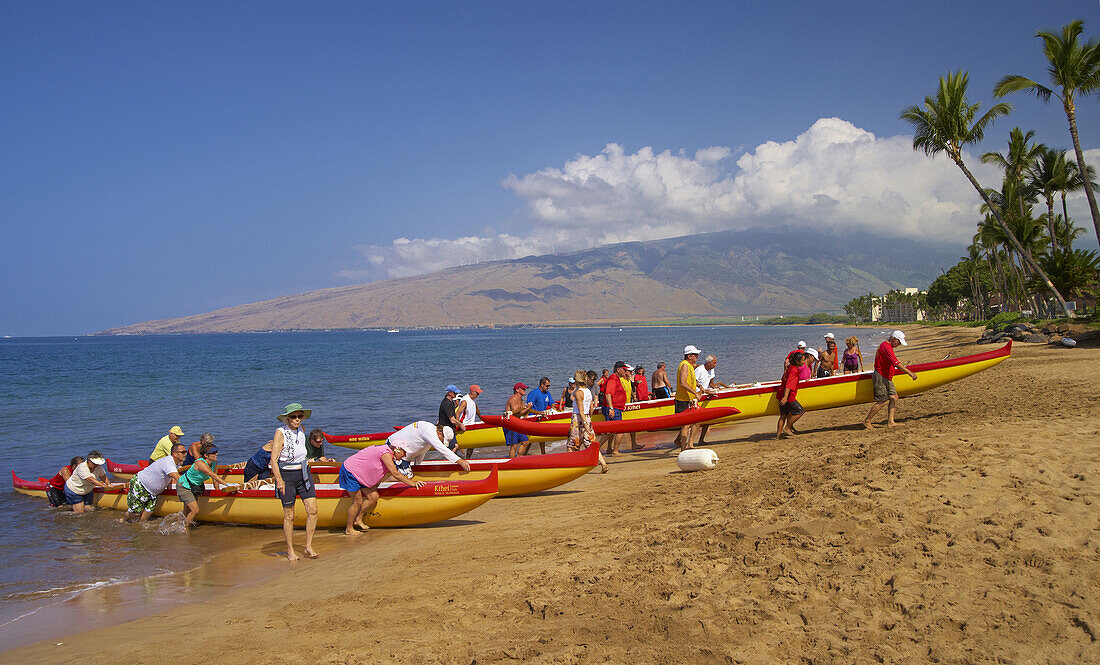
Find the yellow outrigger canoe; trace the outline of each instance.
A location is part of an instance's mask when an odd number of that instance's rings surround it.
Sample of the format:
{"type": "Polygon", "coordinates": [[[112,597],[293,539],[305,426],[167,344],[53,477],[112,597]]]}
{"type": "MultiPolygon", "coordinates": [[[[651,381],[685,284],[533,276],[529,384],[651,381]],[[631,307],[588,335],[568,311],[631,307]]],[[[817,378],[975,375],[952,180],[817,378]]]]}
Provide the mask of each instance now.
{"type": "MultiPolygon", "coordinates": [[[[459,465],[445,460],[420,462],[411,466],[416,479],[432,481],[453,480],[484,480],[496,469],[499,487],[497,496],[516,496],[534,493],[560,486],[586,474],[598,464],[598,449],[590,445],[586,450],[542,455],[532,455],[513,458],[469,459],[471,472],[464,472],[459,465]]],[[[336,483],[340,465],[312,463],[309,468],[317,484],[336,483]]],[[[120,464],[107,460],[106,469],[118,479],[128,480],[142,468],[142,464],[120,464]]],[[[219,466],[217,473],[231,482],[242,480],[243,469],[219,466]]]]}
{"type": "MultiPolygon", "coordinates": [[[[421,525],[451,519],[479,507],[498,494],[498,477],[495,469],[481,480],[430,482],[419,488],[394,483],[384,484],[379,490],[380,497],[375,509],[363,519],[372,527],[397,527],[421,525]]],[[[198,520],[203,522],[277,526],[283,523],[283,504],[275,497],[273,487],[227,492],[208,488],[205,495],[197,497],[199,508],[198,520]]],[[[347,512],[352,500],[341,487],[327,484],[316,486],[319,528],[345,527],[347,512]]],[[[92,503],[100,509],[126,510],[126,488],[105,489],[95,488],[92,503]]],[[[159,495],[154,513],[157,517],[183,511],[183,505],[177,498],[174,487],[159,495]]],[[[16,492],[32,496],[46,497],[47,479],[41,478],[36,482],[21,479],[12,471],[13,487],[16,492]]],[[[295,502],[295,526],[305,526],[306,515],[301,502],[295,502]]]]}
{"type": "MultiPolygon", "coordinates": [[[[979,354],[907,366],[918,376],[915,381],[906,376],[894,377],[899,396],[914,395],[945,384],[957,381],[994,366],[1011,356],[1010,341],[1002,347],[979,354]]],[[[871,402],[874,398],[870,371],[861,373],[811,379],[798,383],[798,401],[808,411],[841,407],[871,402]]],[[[733,407],[739,412],[712,422],[730,422],[778,414],[777,380],[722,390],[705,400],[710,407],[733,407]]],[[[457,436],[458,447],[465,448],[505,445],[502,427],[478,422],[457,436]]],[[[662,399],[627,404],[623,412],[623,420],[670,415],[674,413],[674,399],[662,399]]],[[[383,443],[392,432],[372,434],[337,436],[325,435],[329,443],[350,448],[358,448],[383,443]]],[[[536,422],[569,421],[570,413],[559,413],[549,416],[524,418],[536,422]]],[[[532,437],[530,441],[550,441],[556,437],[532,437]]],[[[601,421],[603,417],[596,413],[592,420],[601,421]]]]}

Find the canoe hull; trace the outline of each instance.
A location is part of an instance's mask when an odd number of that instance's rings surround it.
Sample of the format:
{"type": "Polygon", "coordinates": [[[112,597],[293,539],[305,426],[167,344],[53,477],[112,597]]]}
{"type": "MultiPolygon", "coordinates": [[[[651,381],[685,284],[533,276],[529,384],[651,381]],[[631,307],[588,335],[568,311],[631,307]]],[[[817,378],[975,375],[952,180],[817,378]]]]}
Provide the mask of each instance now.
{"type": "MultiPolygon", "coordinates": [[[[919,376],[915,382],[904,374],[893,379],[900,397],[909,396],[959,380],[994,366],[1010,357],[1012,342],[1008,343],[1001,348],[960,358],[908,366],[919,376]]],[[[799,383],[798,401],[809,411],[868,403],[873,400],[870,372],[803,381],[799,383]]],[[[728,422],[778,414],[778,401],[775,392],[778,380],[751,387],[722,390],[706,401],[710,407],[733,407],[740,412],[712,422],[728,422]]],[[[504,444],[503,429],[484,422],[457,436],[460,447],[500,446],[504,444]]],[[[674,401],[669,399],[626,404],[623,420],[674,415],[674,401]]],[[[357,448],[384,442],[387,433],[375,435],[349,436],[325,436],[336,445],[357,448]],[[382,437],[372,441],[371,436],[382,437]]],[[[570,413],[562,413],[543,418],[524,418],[530,422],[553,423],[569,423],[570,413]]],[[[532,441],[555,440],[562,436],[532,437],[532,441]]],[[[593,418],[594,423],[604,419],[597,413],[593,418]]]]}
{"type": "MultiPolygon", "coordinates": [[[[456,464],[440,461],[421,462],[413,466],[414,477],[430,481],[469,481],[486,479],[496,466],[498,479],[498,496],[513,496],[529,494],[560,486],[584,475],[598,464],[598,450],[586,450],[581,452],[523,456],[511,459],[493,459],[469,460],[471,471],[465,472],[456,464]]],[[[339,472],[339,466],[313,464],[311,469],[314,480],[319,484],[335,483],[339,472]]],[[[118,464],[107,460],[108,471],[117,478],[127,480],[139,470],[139,465],[118,464]]],[[[239,482],[243,475],[243,468],[230,469],[219,467],[219,474],[231,482],[239,482]]]]}
{"type": "MultiPolygon", "coordinates": [[[[479,507],[497,495],[497,475],[491,472],[481,481],[432,482],[419,489],[402,486],[382,488],[377,507],[363,519],[370,527],[398,527],[422,525],[451,519],[479,507]]],[[[227,495],[220,491],[213,491],[208,487],[208,496],[197,497],[199,508],[198,520],[202,522],[278,526],[283,522],[283,507],[271,489],[249,490],[227,495]]],[[[342,489],[318,489],[318,528],[345,527],[348,509],[353,501],[342,489]]],[[[93,494],[93,503],[97,508],[126,511],[126,490],[97,490],[93,494]]],[[[183,511],[183,503],[176,497],[174,489],[168,489],[158,498],[153,515],[164,516],[183,511]]],[[[16,491],[27,495],[45,497],[45,486],[41,483],[30,483],[17,478],[13,472],[13,486],[16,491]]],[[[295,506],[295,526],[304,526],[307,517],[300,500],[295,506]]]]}
{"type": "MultiPolygon", "coordinates": [[[[593,422],[593,428],[596,435],[655,431],[680,427],[691,424],[706,422],[717,422],[737,413],[737,409],[724,406],[708,406],[704,408],[687,410],[680,413],[653,417],[593,422]]],[[[508,429],[525,434],[563,437],[568,435],[570,423],[546,422],[534,422],[521,418],[504,418],[500,416],[485,416],[488,422],[499,423],[508,429]]]]}

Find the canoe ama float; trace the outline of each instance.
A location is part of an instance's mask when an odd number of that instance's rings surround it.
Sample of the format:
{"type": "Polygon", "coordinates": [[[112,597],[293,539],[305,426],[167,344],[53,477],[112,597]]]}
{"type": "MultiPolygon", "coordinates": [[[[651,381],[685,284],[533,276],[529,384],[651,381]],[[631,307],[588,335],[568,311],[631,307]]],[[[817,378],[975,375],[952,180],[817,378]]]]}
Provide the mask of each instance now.
{"type": "MultiPolygon", "coordinates": [[[[704,405],[703,408],[690,409],[677,414],[627,420],[593,422],[593,429],[596,434],[626,433],[650,431],[654,431],[671,428],[677,428],[696,423],[718,421],[738,413],[738,409],[731,407],[719,407],[704,405]]],[[[559,438],[567,436],[570,424],[558,422],[532,422],[527,419],[485,415],[485,421],[527,435],[551,436],[559,438]]]]}
{"type": "MultiPolygon", "coordinates": [[[[468,460],[472,469],[469,473],[463,472],[460,465],[443,460],[419,462],[412,467],[416,478],[431,480],[478,480],[486,478],[496,466],[499,486],[498,496],[515,496],[538,492],[560,486],[584,475],[598,464],[598,450],[591,446],[582,451],[518,457],[511,459],[501,458],[468,460]]],[[[339,470],[339,465],[311,464],[311,470],[317,483],[335,483],[339,470]]],[[[107,470],[113,475],[121,479],[128,479],[143,467],[138,464],[118,464],[107,460],[107,470]]],[[[244,469],[219,466],[218,473],[231,480],[242,477],[244,469]]]]}
{"type": "MultiPolygon", "coordinates": [[[[364,518],[370,527],[396,527],[421,525],[451,519],[479,507],[498,494],[498,475],[494,469],[482,480],[429,482],[419,489],[400,484],[383,484],[376,508],[364,518]]],[[[283,508],[271,487],[227,493],[208,485],[206,494],[197,498],[199,506],[198,521],[216,523],[279,526],[283,520],[283,508]]],[[[347,492],[335,485],[323,484],[317,486],[318,528],[345,527],[347,510],[352,501],[347,492]]],[[[96,508],[126,510],[126,488],[105,490],[95,488],[93,502],[96,508]]],[[[34,482],[21,479],[12,471],[14,491],[32,496],[46,497],[47,482],[43,477],[34,482]]],[[[163,516],[184,510],[172,487],[158,497],[154,515],[163,516]]],[[[295,526],[305,526],[306,515],[301,502],[295,502],[295,526]]]]}
{"type": "MultiPolygon", "coordinates": [[[[994,366],[1010,357],[1012,345],[1011,340],[1001,348],[973,355],[933,362],[908,365],[909,369],[918,374],[915,382],[906,376],[895,377],[895,385],[901,397],[917,394],[967,377],[994,366]]],[[[804,380],[799,385],[798,401],[809,411],[869,403],[874,399],[870,372],[804,380]]],[[[728,422],[778,414],[778,400],[775,391],[779,384],[778,380],[738,388],[724,389],[705,399],[710,407],[732,407],[740,412],[712,422],[728,422]]],[[[459,448],[469,448],[504,445],[504,433],[500,426],[486,422],[469,426],[466,432],[456,434],[459,448]]],[[[674,414],[674,399],[628,403],[623,413],[623,421],[674,414]]],[[[356,448],[382,443],[393,431],[374,434],[335,436],[325,434],[326,440],[335,445],[356,448]]],[[[563,412],[543,417],[525,417],[529,422],[569,422],[570,412],[563,412]]],[[[539,436],[530,438],[532,442],[555,440],[562,436],[539,436]]],[[[598,414],[593,417],[594,424],[604,419],[598,414]]]]}

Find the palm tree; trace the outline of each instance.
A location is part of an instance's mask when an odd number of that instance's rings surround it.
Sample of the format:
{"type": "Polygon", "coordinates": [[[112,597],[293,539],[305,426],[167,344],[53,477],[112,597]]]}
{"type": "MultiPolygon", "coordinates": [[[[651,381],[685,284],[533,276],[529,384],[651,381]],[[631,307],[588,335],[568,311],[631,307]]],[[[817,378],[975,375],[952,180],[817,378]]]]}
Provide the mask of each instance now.
{"type": "MultiPolygon", "coordinates": [[[[1078,40],[1083,30],[1083,20],[1076,20],[1063,27],[1061,35],[1045,31],[1039,31],[1035,34],[1044,41],[1044,54],[1048,61],[1047,70],[1051,86],[1047,87],[1021,75],[1009,75],[1002,78],[994,88],[994,96],[1001,97],[1014,92],[1030,92],[1042,101],[1047,103],[1053,95],[1062,102],[1068,121],[1078,166],[1081,172],[1087,171],[1077,129],[1075,100],[1076,94],[1088,95],[1100,91],[1100,44],[1092,40],[1082,45],[1078,40]],[[1060,89],[1060,95],[1055,89],[1060,89]]],[[[1097,237],[1100,241],[1100,212],[1094,192],[1089,188],[1085,188],[1097,237]]]]}
{"type": "Polygon", "coordinates": [[[1095,251],[1077,250],[1058,252],[1043,256],[1041,260],[1053,279],[1057,280],[1059,288],[1069,295],[1080,294],[1093,287],[1100,281],[1100,258],[1095,251]]]}
{"type": "Polygon", "coordinates": [[[1061,215],[1056,214],[1053,223],[1055,234],[1062,248],[1060,251],[1070,251],[1075,240],[1086,232],[1084,229],[1075,225],[1061,215]]]}
{"type": "Polygon", "coordinates": [[[940,78],[938,91],[935,97],[927,96],[923,106],[910,106],[903,111],[900,117],[914,126],[913,148],[921,150],[932,157],[944,151],[960,169],[987,204],[1013,246],[1029,263],[1034,273],[1040,277],[1049,291],[1053,293],[1067,317],[1074,318],[1073,312],[1068,308],[1064,299],[1038,265],[1028,256],[1018,240],[1007,227],[1000,209],[993,205],[985,191],[964,163],[962,156],[962,147],[978,143],[983,139],[985,129],[999,116],[1008,114],[1012,107],[1004,102],[993,106],[984,114],[976,118],[980,104],[970,104],[967,99],[968,73],[959,71],[940,78]]]}
{"type": "Polygon", "coordinates": [[[1066,191],[1070,184],[1071,177],[1065,152],[1044,146],[1028,169],[1028,176],[1032,187],[1041,193],[1047,203],[1047,211],[1046,220],[1051,241],[1052,250],[1058,250],[1058,237],[1055,230],[1054,200],[1057,193],[1066,191]]]}
{"type": "MultiPolygon", "coordinates": [[[[1086,187],[1086,180],[1082,177],[1080,168],[1076,162],[1067,162],[1068,174],[1068,183],[1066,187],[1059,192],[1063,211],[1063,217],[1068,220],[1069,218],[1066,203],[1066,197],[1068,193],[1079,191],[1086,187]]],[[[1099,189],[1096,180],[1096,173],[1093,165],[1087,165],[1088,185],[1094,193],[1099,189]]]]}

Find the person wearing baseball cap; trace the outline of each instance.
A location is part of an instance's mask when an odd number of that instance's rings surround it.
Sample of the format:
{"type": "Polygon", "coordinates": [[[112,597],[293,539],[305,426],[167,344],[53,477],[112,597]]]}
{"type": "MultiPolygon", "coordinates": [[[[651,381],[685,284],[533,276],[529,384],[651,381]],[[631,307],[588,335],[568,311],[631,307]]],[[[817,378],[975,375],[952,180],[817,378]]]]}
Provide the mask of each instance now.
{"type": "MultiPolygon", "coordinates": [[[[695,363],[700,353],[699,349],[692,345],[687,345],[684,349],[684,358],[677,369],[677,383],[675,395],[674,412],[680,413],[688,409],[696,407],[699,399],[695,370],[695,363]]],[[[693,441],[696,425],[687,425],[682,428],[677,438],[680,449],[685,450],[693,448],[693,441]]]]}
{"type": "MultiPolygon", "coordinates": [[[[520,381],[513,385],[513,394],[506,400],[504,417],[524,417],[531,412],[532,406],[525,401],[525,394],[528,386],[520,381]]],[[[508,448],[509,457],[513,458],[527,453],[530,445],[529,436],[504,428],[505,442],[508,448]]]]}
{"type": "MultiPolygon", "coordinates": [[[[604,418],[608,422],[622,420],[622,415],[627,403],[631,401],[632,395],[632,385],[629,377],[633,367],[623,361],[619,361],[614,364],[613,372],[606,382],[604,396],[605,403],[601,405],[604,418]]],[[[626,434],[606,434],[601,437],[601,445],[607,444],[606,452],[608,456],[618,455],[620,446],[626,438],[626,434]]]]}
{"type": "Polygon", "coordinates": [[[112,483],[107,482],[107,474],[104,466],[106,461],[103,455],[97,450],[91,450],[84,461],[76,465],[65,483],[63,492],[66,504],[70,506],[75,513],[79,514],[94,510],[93,503],[93,494],[95,488],[109,489],[120,486],[112,483]]]}
{"type": "Polygon", "coordinates": [[[895,354],[894,348],[907,345],[905,334],[899,330],[894,330],[888,339],[880,344],[875,358],[872,379],[875,401],[863,422],[863,426],[868,429],[873,429],[872,419],[883,406],[888,404],[887,428],[896,428],[895,416],[899,397],[892,379],[896,373],[903,372],[909,375],[913,380],[917,380],[917,375],[900,363],[895,354]]]}
{"type": "Polygon", "coordinates": [[[178,426],[173,426],[166,435],[159,440],[149,458],[150,462],[171,455],[172,446],[178,443],[181,437],[185,435],[182,429],[178,426]]]}
{"type": "MultiPolygon", "coordinates": [[[[469,385],[469,392],[457,401],[456,417],[460,422],[464,431],[469,426],[481,421],[481,417],[479,408],[476,403],[476,400],[483,391],[480,386],[476,384],[469,385]]],[[[470,459],[475,448],[466,448],[466,459],[470,459]]]]}
{"type": "Polygon", "coordinates": [[[571,410],[573,405],[573,394],[578,388],[575,377],[572,376],[567,379],[567,382],[563,389],[563,391],[558,403],[564,410],[571,410]]]}
{"type": "Polygon", "coordinates": [[[837,374],[839,369],[839,354],[834,334],[830,332],[824,335],[825,347],[818,350],[819,354],[819,361],[816,373],[817,378],[825,378],[837,374]]]}
{"type": "Polygon", "coordinates": [[[445,396],[441,401],[438,411],[437,424],[449,427],[459,432],[465,431],[465,427],[457,416],[456,407],[456,403],[458,388],[455,384],[451,384],[445,387],[445,396]]]}

